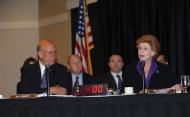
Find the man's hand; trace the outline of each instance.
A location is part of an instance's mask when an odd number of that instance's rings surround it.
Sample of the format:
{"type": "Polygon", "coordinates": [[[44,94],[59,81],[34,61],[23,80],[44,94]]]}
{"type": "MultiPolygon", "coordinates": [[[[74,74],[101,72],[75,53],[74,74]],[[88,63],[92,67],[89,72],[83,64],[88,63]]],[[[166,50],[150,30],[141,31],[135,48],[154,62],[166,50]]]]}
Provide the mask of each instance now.
{"type": "Polygon", "coordinates": [[[67,89],[64,88],[59,86],[59,85],[51,87],[50,88],[50,94],[63,95],[67,95],[67,89]]]}

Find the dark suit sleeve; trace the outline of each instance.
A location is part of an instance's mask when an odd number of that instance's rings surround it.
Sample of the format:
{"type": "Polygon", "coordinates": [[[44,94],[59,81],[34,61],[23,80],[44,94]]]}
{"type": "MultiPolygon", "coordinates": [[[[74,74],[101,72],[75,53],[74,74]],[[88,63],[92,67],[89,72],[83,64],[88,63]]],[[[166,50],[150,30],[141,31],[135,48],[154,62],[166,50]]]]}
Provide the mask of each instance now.
{"type": "Polygon", "coordinates": [[[169,67],[165,65],[158,63],[157,63],[161,72],[163,72],[162,76],[160,77],[163,77],[168,80],[166,80],[167,84],[165,85],[168,85],[170,87],[176,84],[180,83],[180,82],[177,78],[177,76],[173,73],[171,71],[169,67]]]}
{"type": "Polygon", "coordinates": [[[27,84],[27,75],[24,74],[28,74],[24,71],[26,71],[23,67],[22,69],[21,76],[21,80],[19,84],[18,83],[18,88],[16,89],[19,89],[18,93],[26,93],[26,92],[27,88],[26,90],[27,86],[26,88],[27,84]]]}
{"type": "Polygon", "coordinates": [[[40,90],[39,86],[38,88],[38,83],[37,79],[34,79],[35,76],[32,72],[32,68],[31,70],[30,66],[26,67],[25,66],[22,70],[21,77],[21,83],[20,85],[21,93],[25,94],[30,93],[41,93],[40,90]]]}
{"type": "MultiPolygon", "coordinates": [[[[108,85],[108,89],[117,90],[117,85],[115,81],[113,76],[112,76],[111,72],[106,72],[106,73],[101,76],[100,75],[100,80],[102,84],[107,84],[108,85]]],[[[123,84],[122,82],[122,86],[123,88],[123,84]]],[[[122,77],[123,77],[123,76],[122,75],[122,77]]]]}
{"type": "Polygon", "coordinates": [[[70,73],[66,72],[62,74],[62,76],[59,80],[60,86],[64,88],[67,88],[69,76],[68,74],[70,73]]]}
{"type": "Polygon", "coordinates": [[[72,80],[71,73],[69,72],[64,72],[66,73],[62,74],[62,78],[60,80],[60,86],[67,89],[67,95],[70,95],[72,92],[72,80]]]}
{"type": "Polygon", "coordinates": [[[58,64],[57,64],[53,66],[53,70],[55,71],[52,71],[52,79],[53,77],[52,82],[52,86],[57,85],[62,86],[60,87],[66,88],[65,84],[67,81],[67,76],[68,78],[67,73],[67,69],[64,65],[58,64]]]}
{"type": "Polygon", "coordinates": [[[143,83],[141,75],[137,72],[136,67],[137,62],[132,62],[134,63],[129,64],[126,66],[124,71],[125,75],[124,83],[124,87],[132,87],[134,88],[134,92],[137,93],[141,90],[142,90],[142,85],[143,83]]]}

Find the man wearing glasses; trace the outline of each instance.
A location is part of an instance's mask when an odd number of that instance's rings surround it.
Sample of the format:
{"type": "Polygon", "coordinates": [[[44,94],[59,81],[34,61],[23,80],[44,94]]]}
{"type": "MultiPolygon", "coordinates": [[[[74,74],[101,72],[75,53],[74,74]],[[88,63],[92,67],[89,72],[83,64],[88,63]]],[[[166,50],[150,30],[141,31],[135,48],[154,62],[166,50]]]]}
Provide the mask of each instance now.
{"type": "Polygon", "coordinates": [[[37,48],[38,62],[35,63],[26,67],[23,69],[23,73],[21,75],[21,91],[24,94],[38,93],[36,94],[47,92],[48,85],[49,83],[50,89],[50,94],[65,95],[66,95],[66,89],[60,86],[60,82],[65,76],[66,70],[67,70],[65,66],[62,65],[57,63],[57,52],[55,44],[52,41],[48,40],[41,40],[38,45],[37,48]],[[48,83],[47,77],[49,78],[49,82],[48,83]]]}

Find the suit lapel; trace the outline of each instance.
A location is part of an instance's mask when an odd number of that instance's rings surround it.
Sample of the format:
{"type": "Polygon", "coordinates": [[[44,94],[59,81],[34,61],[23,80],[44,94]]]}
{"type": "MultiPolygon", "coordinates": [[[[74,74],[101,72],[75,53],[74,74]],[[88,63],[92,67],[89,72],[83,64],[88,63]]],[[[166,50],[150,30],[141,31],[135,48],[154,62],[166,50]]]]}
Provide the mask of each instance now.
{"type": "Polygon", "coordinates": [[[110,71],[108,75],[108,76],[110,80],[110,84],[113,85],[110,87],[114,87],[114,90],[117,90],[117,85],[112,74],[111,73],[110,71]]]}
{"type": "Polygon", "coordinates": [[[72,76],[71,72],[69,72],[68,77],[68,85],[69,89],[71,89],[72,92],[73,85],[72,87],[73,81],[72,80],[72,76]]]}
{"type": "Polygon", "coordinates": [[[39,62],[34,66],[36,68],[33,68],[37,70],[36,73],[36,77],[35,77],[37,81],[36,83],[39,89],[41,86],[41,71],[40,67],[39,62]]]}

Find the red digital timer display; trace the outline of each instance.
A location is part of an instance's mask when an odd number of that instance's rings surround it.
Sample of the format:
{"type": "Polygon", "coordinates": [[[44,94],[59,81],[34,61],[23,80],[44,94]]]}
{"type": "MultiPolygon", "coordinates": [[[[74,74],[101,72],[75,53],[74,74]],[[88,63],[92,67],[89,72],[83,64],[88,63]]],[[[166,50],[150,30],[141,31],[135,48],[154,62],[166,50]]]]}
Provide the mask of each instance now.
{"type": "Polygon", "coordinates": [[[107,84],[92,84],[90,85],[84,85],[80,87],[80,91],[81,89],[80,94],[81,95],[85,96],[96,95],[107,95],[108,93],[108,89],[107,91],[108,87],[107,84]]]}

